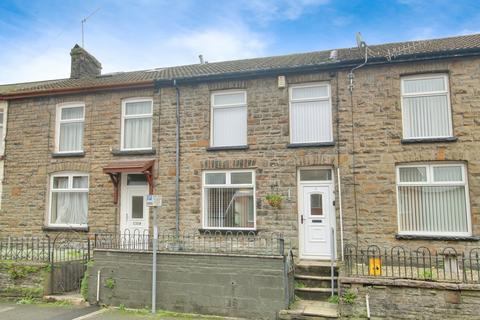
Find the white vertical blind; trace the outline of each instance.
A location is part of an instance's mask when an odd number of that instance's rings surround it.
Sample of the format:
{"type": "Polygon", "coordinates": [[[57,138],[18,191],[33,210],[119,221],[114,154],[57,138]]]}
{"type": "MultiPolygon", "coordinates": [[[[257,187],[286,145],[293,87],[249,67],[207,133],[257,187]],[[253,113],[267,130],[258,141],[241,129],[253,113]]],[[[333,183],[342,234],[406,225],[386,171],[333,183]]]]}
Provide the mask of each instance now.
{"type": "Polygon", "coordinates": [[[404,138],[427,138],[448,137],[452,135],[452,129],[448,90],[447,79],[447,75],[439,75],[425,78],[423,77],[417,79],[413,78],[402,79],[403,87],[402,93],[403,107],[403,118],[404,138]]]}
{"type": "Polygon", "coordinates": [[[467,193],[466,182],[463,177],[464,165],[424,165],[417,167],[412,166],[404,167],[399,167],[398,190],[398,201],[399,229],[401,233],[423,235],[427,234],[440,235],[468,235],[470,231],[469,208],[467,193]]]}
{"type": "Polygon", "coordinates": [[[308,86],[292,87],[291,91],[290,112],[291,143],[308,143],[329,142],[333,141],[332,130],[332,124],[331,103],[329,94],[330,90],[328,84],[322,84],[318,85],[312,85],[308,86]]]}
{"type": "Polygon", "coordinates": [[[253,171],[225,171],[221,172],[204,172],[204,190],[204,225],[206,228],[219,229],[251,229],[255,228],[255,196],[253,177],[253,171]]]}
{"type": "Polygon", "coordinates": [[[234,93],[220,93],[212,95],[212,146],[216,147],[237,146],[247,145],[247,117],[246,92],[236,92],[234,93]]]}
{"type": "Polygon", "coordinates": [[[57,148],[59,152],[74,152],[83,151],[84,119],[84,106],[62,106],[57,110],[60,114],[57,126],[58,144],[57,148]]]}
{"type": "Polygon", "coordinates": [[[138,101],[130,101],[124,102],[123,113],[123,149],[150,149],[152,146],[152,100],[140,100],[138,101]]]}

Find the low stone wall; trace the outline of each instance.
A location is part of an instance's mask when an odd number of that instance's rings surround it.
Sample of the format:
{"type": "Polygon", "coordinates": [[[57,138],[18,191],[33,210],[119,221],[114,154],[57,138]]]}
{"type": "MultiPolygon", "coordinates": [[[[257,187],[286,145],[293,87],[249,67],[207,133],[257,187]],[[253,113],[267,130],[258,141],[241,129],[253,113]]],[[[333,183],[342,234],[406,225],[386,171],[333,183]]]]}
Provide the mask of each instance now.
{"type": "Polygon", "coordinates": [[[367,318],[366,294],[369,298],[370,314],[372,319],[450,319],[480,319],[480,285],[458,284],[396,279],[354,278],[340,277],[340,314],[342,318],[367,318]]]}
{"type": "MultiPolygon", "coordinates": [[[[276,319],[277,312],[288,306],[287,290],[288,286],[285,275],[285,265],[283,257],[268,256],[250,256],[219,254],[177,253],[159,253],[157,265],[157,308],[167,310],[183,312],[260,319],[276,319]]],[[[95,250],[93,266],[89,270],[89,303],[96,303],[97,271],[101,271],[99,303],[137,308],[151,307],[152,252],[131,252],[95,250]]]]}
{"type": "Polygon", "coordinates": [[[19,298],[23,297],[36,298],[40,298],[44,295],[50,293],[50,268],[48,264],[42,263],[8,261],[0,261],[0,296],[8,298],[19,298]]]}

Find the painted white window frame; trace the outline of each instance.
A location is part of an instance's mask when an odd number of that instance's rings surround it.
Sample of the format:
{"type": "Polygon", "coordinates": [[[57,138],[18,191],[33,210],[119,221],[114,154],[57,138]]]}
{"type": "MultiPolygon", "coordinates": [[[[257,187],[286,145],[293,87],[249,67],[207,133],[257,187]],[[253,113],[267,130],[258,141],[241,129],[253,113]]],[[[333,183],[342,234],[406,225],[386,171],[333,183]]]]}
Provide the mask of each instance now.
{"type": "MultiPolygon", "coordinates": [[[[58,227],[87,227],[89,224],[56,224],[51,222],[52,206],[52,200],[54,192],[87,192],[87,202],[88,204],[89,187],[85,188],[73,188],[73,177],[87,177],[87,185],[89,186],[90,179],[88,173],[72,171],[61,172],[55,173],[50,175],[49,188],[49,201],[47,219],[47,226],[58,227]],[[65,189],[53,189],[54,177],[68,177],[68,187],[65,189]]],[[[87,212],[87,219],[88,217],[88,210],[87,212]]]]}
{"type": "Polygon", "coordinates": [[[223,146],[216,146],[214,143],[214,109],[220,109],[235,108],[244,107],[247,114],[246,135],[245,140],[248,145],[248,102],[247,98],[248,98],[246,90],[225,90],[221,91],[212,92],[211,95],[210,120],[211,125],[210,126],[210,146],[213,147],[238,147],[240,145],[223,146]],[[244,103],[240,104],[236,103],[232,104],[227,104],[215,105],[214,102],[215,101],[214,97],[220,95],[225,95],[238,94],[240,93],[244,95],[244,103]]]}
{"type": "Polygon", "coordinates": [[[142,98],[130,98],[122,100],[121,121],[121,150],[124,151],[151,150],[153,149],[153,98],[144,97],[142,98]],[[133,118],[142,119],[150,118],[152,123],[151,128],[152,132],[151,133],[151,139],[150,143],[151,147],[143,148],[124,148],[125,140],[124,136],[125,132],[125,120],[128,119],[135,119],[133,118]],[[136,102],[150,102],[150,107],[151,113],[142,114],[128,115],[125,114],[126,108],[126,103],[133,103],[136,102]]]}
{"type": "Polygon", "coordinates": [[[63,103],[57,104],[56,109],[56,116],[55,139],[55,153],[79,153],[83,152],[84,148],[85,124],[85,102],[67,102],[63,103]],[[79,150],[59,151],[60,147],[60,130],[61,124],[65,123],[82,123],[83,127],[82,148],[79,150]],[[74,119],[62,120],[61,115],[63,109],[77,108],[82,106],[83,110],[83,118],[74,119]]]}
{"type": "Polygon", "coordinates": [[[471,212],[470,208],[469,189],[468,183],[467,168],[465,164],[460,162],[442,163],[426,162],[412,164],[396,165],[396,186],[397,208],[397,226],[398,234],[403,235],[434,236],[443,236],[447,237],[452,236],[472,236],[472,231],[471,212]],[[464,186],[465,190],[465,204],[467,217],[468,231],[460,233],[458,232],[412,232],[400,230],[401,221],[400,216],[399,186],[418,186],[422,187],[435,186],[464,186]],[[447,167],[449,166],[456,167],[462,167],[462,181],[434,181],[434,167],[447,167]],[[421,167],[426,168],[427,181],[405,182],[400,182],[400,168],[417,168],[421,167]]]}
{"type": "Polygon", "coordinates": [[[206,230],[236,230],[240,231],[245,230],[249,231],[256,230],[257,226],[256,201],[256,179],[255,170],[247,169],[234,169],[232,170],[207,170],[203,171],[202,176],[202,199],[201,203],[202,223],[202,228],[206,230]],[[207,227],[207,221],[205,209],[205,187],[218,188],[227,188],[238,187],[243,188],[252,188],[253,192],[253,218],[254,228],[243,228],[221,227],[207,227]],[[246,172],[252,173],[252,183],[248,184],[231,184],[231,173],[241,173],[246,172]],[[225,173],[226,177],[226,184],[206,184],[206,173],[225,173]]]}
{"type": "Polygon", "coordinates": [[[434,73],[436,74],[431,74],[413,75],[401,77],[401,99],[402,121],[402,135],[403,139],[435,139],[448,138],[453,137],[453,124],[451,104],[449,82],[449,75],[444,73],[434,73]],[[419,97],[424,96],[428,97],[435,96],[442,96],[445,95],[447,99],[447,108],[449,123],[449,134],[445,136],[434,136],[412,137],[407,137],[405,134],[405,121],[404,102],[404,98],[411,97],[419,97]],[[443,78],[445,86],[445,90],[441,91],[436,91],[413,93],[404,93],[404,84],[406,80],[438,79],[439,77],[443,78]]]}
{"type": "Polygon", "coordinates": [[[4,121],[0,122],[0,125],[2,129],[2,134],[0,137],[1,141],[0,152],[0,156],[3,156],[5,153],[5,139],[6,135],[7,111],[7,106],[6,102],[3,108],[1,104],[0,105],[0,113],[3,114],[3,120],[4,121]]]}
{"type": "Polygon", "coordinates": [[[299,144],[322,143],[326,143],[333,142],[333,117],[331,91],[331,86],[329,82],[313,82],[311,83],[296,84],[289,87],[289,140],[291,144],[299,144]],[[329,121],[330,127],[330,135],[331,139],[322,141],[310,142],[293,142],[292,131],[292,103],[299,102],[315,102],[318,101],[328,101],[330,106],[330,111],[329,115],[330,117],[329,121]],[[328,96],[324,97],[293,99],[293,90],[297,88],[302,88],[317,87],[319,86],[326,86],[327,90],[328,96]]]}

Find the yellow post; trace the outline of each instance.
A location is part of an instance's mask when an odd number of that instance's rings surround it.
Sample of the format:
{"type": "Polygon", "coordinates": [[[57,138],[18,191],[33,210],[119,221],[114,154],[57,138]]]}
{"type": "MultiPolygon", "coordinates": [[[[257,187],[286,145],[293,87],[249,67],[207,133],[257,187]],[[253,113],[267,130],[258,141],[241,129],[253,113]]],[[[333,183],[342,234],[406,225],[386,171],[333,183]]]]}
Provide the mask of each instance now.
{"type": "Polygon", "coordinates": [[[382,269],[381,263],[381,259],[379,258],[369,258],[369,275],[372,276],[377,276],[381,275],[381,267],[382,269]]]}

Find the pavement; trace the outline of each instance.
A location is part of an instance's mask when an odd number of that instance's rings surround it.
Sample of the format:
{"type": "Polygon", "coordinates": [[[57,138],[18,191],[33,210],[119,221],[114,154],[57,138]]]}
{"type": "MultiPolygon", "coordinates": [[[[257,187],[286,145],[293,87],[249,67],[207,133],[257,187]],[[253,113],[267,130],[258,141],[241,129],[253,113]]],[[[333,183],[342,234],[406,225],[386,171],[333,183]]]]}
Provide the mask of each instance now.
{"type": "Polygon", "coordinates": [[[63,305],[56,303],[46,303],[18,304],[14,302],[10,302],[0,301],[0,320],[148,320],[172,320],[187,319],[214,320],[231,319],[233,318],[214,317],[186,314],[182,314],[160,311],[155,316],[144,310],[135,311],[112,309],[103,309],[97,306],[75,305],[63,305]]]}

